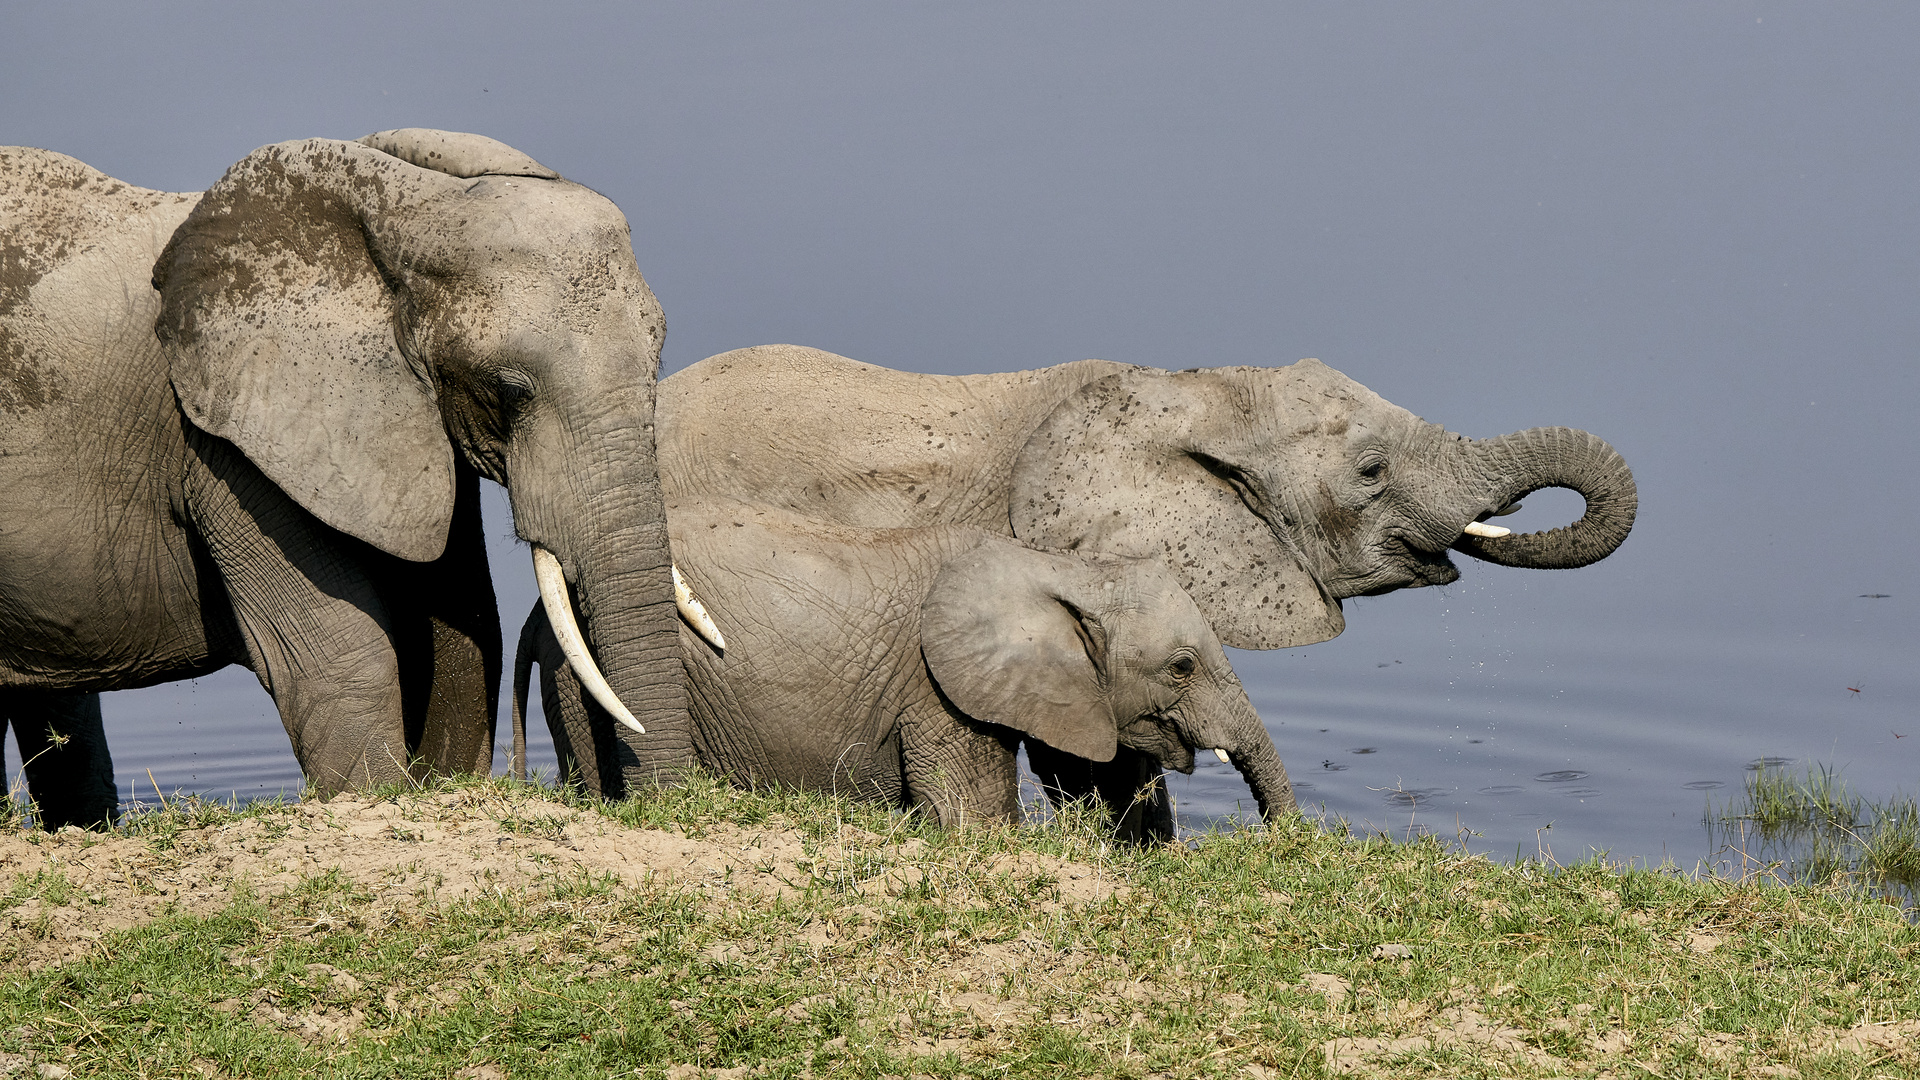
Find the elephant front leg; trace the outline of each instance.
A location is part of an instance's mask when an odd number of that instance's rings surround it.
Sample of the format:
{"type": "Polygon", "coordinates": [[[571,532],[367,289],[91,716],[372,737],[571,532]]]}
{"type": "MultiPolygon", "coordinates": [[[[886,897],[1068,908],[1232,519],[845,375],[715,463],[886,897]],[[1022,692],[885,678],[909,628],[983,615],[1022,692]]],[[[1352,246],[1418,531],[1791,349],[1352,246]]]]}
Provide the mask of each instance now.
{"type": "Polygon", "coordinates": [[[20,751],[28,790],[36,806],[41,826],[50,831],[66,826],[109,827],[117,822],[118,799],[98,694],[33,691],[9,691],[0,695],[0,740],[7,722],[11,722],[20,751]]]}
{"type": "Polygon", "coordinates": [[[973,720],[955,712],[935,695],[903,711],[899,725],[903,779],[909,804],[932,813],[944,827],[1017,820],[1020,813],[1017,760],[1019,733],[1009,728],[973,720]]]}
{"type": "Polygon", "coordinates": [[[192,430],[189,441],[199,467],[189,472],[188,499],[194,523],[223,583],[250,667],[274,700],[306,778],[321,794],[417,779],[406,738],[401,672],[392,620],[371,571],[372,548],[326,527],[277,488],[228,443],[192,430]]]}
{"type": "Polygon", "coordinates": [[[1096,795],[1107,809],[1120,839],[1138,843],[1158,842],[1174,838],[1176,831],[1170,796],[1160,763],[1150,755],[1121,744],[1111,762],[1099,763],[1059,751],[1031,738],[1025,741],[1029,764],[1054,804],[1096,795]]]}

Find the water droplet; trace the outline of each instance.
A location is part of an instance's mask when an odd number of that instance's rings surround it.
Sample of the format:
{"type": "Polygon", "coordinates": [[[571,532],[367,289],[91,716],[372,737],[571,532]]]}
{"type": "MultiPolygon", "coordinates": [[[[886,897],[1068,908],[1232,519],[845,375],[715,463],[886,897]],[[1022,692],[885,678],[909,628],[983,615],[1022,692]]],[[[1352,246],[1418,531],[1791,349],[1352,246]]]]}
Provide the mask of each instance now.
{"type": "Polygon", "coordinates": [[[1586,778],[1590,775],[1588,772],[1576,770],[1562,770],[1540,774],[1534,778],[1537,782],[1552,783],[1562,783],[1586,778]]]}

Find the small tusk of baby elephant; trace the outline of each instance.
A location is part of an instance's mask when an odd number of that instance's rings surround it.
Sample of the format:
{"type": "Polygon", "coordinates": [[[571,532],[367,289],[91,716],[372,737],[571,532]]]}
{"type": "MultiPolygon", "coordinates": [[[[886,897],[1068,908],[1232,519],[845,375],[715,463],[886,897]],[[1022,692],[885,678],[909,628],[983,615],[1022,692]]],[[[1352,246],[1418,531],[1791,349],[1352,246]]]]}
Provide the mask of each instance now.
{"type": "Polygon", "coordinates": [[[672,572],[677,608],[689,624],[694,629],[718,651],[725,652],[724,638],[702,602],[698,599],[684,580],[677,566],[673,564],[672,572]]]}
{"type": "Polygon", "coordinates": [[[1214,748],[1213,752],[1221,763],[1230,765],[1231,761],[1228,751],[1221,748],[1214,748]]]}
{"type": "Polygon", "coordinates": [[[1466,535],[1489,539],[1500,538],[1510,535],[1511,530],[1498,526],[1491,526],[1478,521],[1467,524],[1463,530],[1466,535]]]}
{"type": "Polygon", "coordinates": [[[532,545],[533,561],[541,599],[559,646],[582,683],[595,700],[617,720],[637,732],[644,734],[645,730],[616,696],[588,652],[573,613],[562,568],[554,555],[538,545],[532,545]]]}

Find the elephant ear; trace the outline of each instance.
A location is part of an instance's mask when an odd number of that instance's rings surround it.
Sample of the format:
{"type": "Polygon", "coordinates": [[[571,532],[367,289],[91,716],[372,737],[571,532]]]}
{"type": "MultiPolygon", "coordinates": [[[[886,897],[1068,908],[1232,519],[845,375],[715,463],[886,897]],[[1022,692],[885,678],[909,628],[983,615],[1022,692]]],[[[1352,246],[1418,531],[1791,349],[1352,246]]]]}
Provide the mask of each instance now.
{"type": "Polygon", "coordinates": [[[356,141],[416,166],[461,178],[471,178],[487,175],[520,176],[560,180],[559,174],[541,165],[525,154],[494,139],[474,134],[422,128],[403,128],[372,133],[356,141]]]}
{"type": "Polygon", "coordinates": [[[1054,409],[1023,446],[1014,466],[1009,504],[1014,534],[1036,546],[1159,558],[1169,566],[1224,644],[1244,649],[1279,649],[1329,640],[1345,629],[1340,604],[1319,585],[1274,493],[1259,490],[1256,477],[1273,439],[1286,436],[1286,403],[1257,392],[1239,368],[1166,373],[1143,370],[1118,373],[1089,384],[1054,409]]]}
{"type": "Polygon", "coordinates": [[[993,540],[949,562],[939,574],[921,609],[921,648],[930,673],[946,697],[968,716],[1019,730],[1060,751],[1098,762],[1111,761],[1117,749],[1117,728],[1103,688],[1109,632],[1093,606],[1087,565],[1074,557],[1037,552],[1009,542],[993,540]]]}
{"type": "Polygon", "coordinates": [[[323,522],[402,558],[431,561],[443,551],[454,506],[454,457],[427,373],[404,356],[395,338],[398,270],[383,263],[371,237],[386,231],[399,211],[463,184],[359,143],[310,139],[264,147],[232,167],[178,229],[155,266],[154,285],[163,295],[156,331],[168,354],[173,386],[184,413],[199,428],[232,442],[274,483],[323,522]]]}

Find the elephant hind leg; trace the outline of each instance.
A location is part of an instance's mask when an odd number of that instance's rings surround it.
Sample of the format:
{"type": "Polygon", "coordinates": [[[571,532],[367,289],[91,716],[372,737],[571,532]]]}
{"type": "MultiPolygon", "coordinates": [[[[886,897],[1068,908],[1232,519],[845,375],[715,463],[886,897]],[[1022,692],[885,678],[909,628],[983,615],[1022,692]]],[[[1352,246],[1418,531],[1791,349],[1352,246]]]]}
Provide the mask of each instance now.
{"type": "Polygon", "coordinates": [[[110,827],[118,821],[118,800],[99,698],[97,693],[10,691],[0,694],[0,739],[10,721],[20,750],[28,791],[36,806],[41,826],[50,831],[69,825],[91,828],[110,827]]]}

